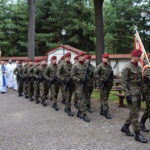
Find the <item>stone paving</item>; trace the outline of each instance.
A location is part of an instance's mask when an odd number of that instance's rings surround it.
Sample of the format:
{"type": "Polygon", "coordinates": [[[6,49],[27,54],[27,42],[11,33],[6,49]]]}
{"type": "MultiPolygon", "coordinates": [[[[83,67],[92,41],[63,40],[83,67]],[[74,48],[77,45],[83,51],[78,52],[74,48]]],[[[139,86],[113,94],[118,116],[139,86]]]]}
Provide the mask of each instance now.
{"type": "MultiPolygon", "coordinates": [[[[78,119],[76,116],[72,117],[67,116],[64,112],[64,107],[59,101],[59,106],[60,110],[57,112],[51,108],[52,104],[49,100],[48,102],[48,106],[44,107],[40,104],[35,104],[35,102],[31,102],[23,97],[19,98],[14,90],[9,90],[7,94],[0,94],[0,150],[150,150],[150,133],[141,133],[148,139],[149,143],[147,144],[140,143],[135,141],[133,137],[128,137],[121,133],[120,129],[128,113],[128,109],[124,108],[118,108],[118,106],[114,104],[110,104],[110,112],[113,118],[112,120],[107,120],[103,117],[99,115],[99,105],[100,105],[98,100],[92,100],[92,104],[94,112],[92,114],[88,114],[92,122],[87,123],[82,120],[78,119]]],[[[150,130],[150,124],[148,120],[146,125],[150,130]]],[[[73,111],[76,115],[77,111],[73,106],[73,111]]]]}

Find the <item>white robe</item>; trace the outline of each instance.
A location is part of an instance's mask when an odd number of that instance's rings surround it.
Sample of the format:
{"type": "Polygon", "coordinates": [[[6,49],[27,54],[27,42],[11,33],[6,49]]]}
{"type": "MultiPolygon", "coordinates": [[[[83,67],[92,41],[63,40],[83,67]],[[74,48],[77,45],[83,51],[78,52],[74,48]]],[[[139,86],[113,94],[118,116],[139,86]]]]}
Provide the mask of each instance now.
{"type": "Polygon", "coordinates": [[[7,64],[6,67],[6,75],[7,79],[5,80],[7,80],[7,84],[8,88],[12,88],[13,86],[13,68],[14,70],[13,64],[7,64]]]}
{"type": "MultiPolygon", "coordinates": [[[[6,92],[6,85],[3,84],[3,74],[1,68],[1,64],[0,66],[0,92],[6,92]]],[[[6,79],[6,73],[5,71],[4,75],[5,81],[6,79]]],[[[5,68],[6,68],[6,67],[5,66],[5,68]]]]}
{"type": "MultiPolygon", "coordinates": [[[[17,78],[15,74],[13,74],[13,88],[16,90],[18,90],[17,78]]],[[[15,68],[19,65],[15,64],[14,67],[13,71],[14,69],[15,71],[15,68]]]]}

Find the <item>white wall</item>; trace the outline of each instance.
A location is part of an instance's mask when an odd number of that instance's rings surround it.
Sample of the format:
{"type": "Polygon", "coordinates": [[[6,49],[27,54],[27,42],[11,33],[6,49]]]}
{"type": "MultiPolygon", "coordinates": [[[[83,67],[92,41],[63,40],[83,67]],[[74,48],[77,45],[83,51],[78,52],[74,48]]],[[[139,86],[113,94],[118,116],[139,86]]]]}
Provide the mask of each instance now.
{"type": "MultiPolygon", "coordinates": [[[[57,56],[57,62],[60,60],[63,55],[63,48],[60,48],[56,49],[56,50],[49,53],[48,56],[48,64],[50,64],[50,60],[52,56],[57,56]]],[[[74,63],[74,58],[77,54],[68,50],[64,49],[64,54],[69,53],[67,52],[71,53],[71,63],[74,63]]]]}
{"type": "MultiPolygon", "coordinates": [[[[118,59],[118,63],[115,69],[114,70],[114,75],[119,75],[124,67],[124,66],[130,62],[130,59],[118,59]]],[[[53,51],[48,54],[48,64],[50,64],[50,60],[52,56],[57,56],[57,63],[63,55],[63,47],[62,49],[61,47],[53,51]]],[[[71,53],[71,63],[74,63],[74,58],[77,54],[68,50],[65,49],[64,52],[65,54],[69,52],[71,53]]],[[[113,68],[116,63],[116,59],[110,59],[111,66],[112,66],[113,68]]],[[[96,60],[91,60],[91,64],[93,64],[96,68],[96,60]]]]}

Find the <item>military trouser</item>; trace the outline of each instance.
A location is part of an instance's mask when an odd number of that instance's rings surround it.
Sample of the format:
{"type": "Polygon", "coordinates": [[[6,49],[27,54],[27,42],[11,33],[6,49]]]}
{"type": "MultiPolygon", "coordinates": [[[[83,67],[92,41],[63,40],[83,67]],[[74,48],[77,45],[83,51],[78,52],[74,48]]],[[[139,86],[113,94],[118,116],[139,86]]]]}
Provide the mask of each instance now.
{"type": "Polygon", "coordinates": [[[28,93],[28,81],[26,80],[24,81],[23,82],[23,92],[26,96],[28,93]]]}
{"type": "Polygon", "coordinates": [[[45,84],[45,93],[46,97],[47,97],[49,93],[48,82],[46,79],[45,84]]]}
{"type": "Polygon", "coordinates": [[[34,80],[33,86],[34,92],[34,97],[36,100],[39,96],[39,89],[38,80],[34,80]]]}
{"type": "Polygon", "coordinates": [[[101,103],[101,107],[103,110],[104,111],[108,110],[109,109],[108,100],[109,95],[110,91],[110,89],[111,88],[107,87],[103,90],[103,88],[102,90],[100,86],[100,97],[101,103]]]}
{"type": "Polygon", "coordinates": [[[45,81],[44,80],[40,82],[39,87],[41,99],[42,101],[46,99],[46,94],[45,85],[45,81]]]}
{"type": "Polygon", "coordinates": [[[74,85],[74,89],[72,93],[72,99],[74,103],[78,103],[77,91],[75,90],[77,90],[76,85],[75,83],[74,85]]]}
{"type": "Polygon", "coordinates": [[[149,117],[150,119],[150,94],[146,94],[145,96],[146,108],[143,115],[142,114],[142,119],[147,120],[149,117]]]}
{"type": "Polygon", "coordinates": [[[65,95],[64,84],[61,83],[60,86],[62,95],[62,99],[65,99],[65,95]]]}
{"type": "Polygon", "coordinates": [[[134,132],[137,131],[139,131],[140,130],[138,122],[139,112],[139,111],[141,104],[141,96],[132,96],[132,104],[129,104],[129,106],[130,112],[128,117],[125,123],[126,124],[130,125],[131,124],[132,124],[134,132]]]}
{"type": "Polygon", "coordinates": [[[33,88],[33,83],[30,81],[28,81],[28,96],[31,97],[33,96],[34,89],[33,88]]]}
{"type": "Polygon", "coordinates": [[[57,103],[57,99],[59,91],[59,87],[61,87],[57,84],[52,84],[50,88],[51,97],[53,102],[56,103],[57,103]]]}
{"type": "Polygon", "coordinates": [[[74,87],[75,86],[71,85],[67,87],[66,90],[64,89],[65,94],[64,92],[65,102],[65,104],[66,108],[70,108],[71,106],[71,101],[72,93],[74,89],[74,87]]]}
{"type": "Polygon", "coordinates": [[[93,89],[93,86],[89,85],[87,85],[85,89],[86,99],[86,105],[90,105],[91,104],[90,100],[93,89]]]}
{"type": "Polygon", "coordinates": [[[21,79],[17,79],[18,90],[18,94],[22,94],[23,90],[23,86],[21,82],[21,79]]]}
{"type": "Polygon", "coordinates": [[[87,111],[86,102],[86,94],[84,89],[82,89],[82,84],[78,83],[76,87],[77,96],[78,102],[78,110],[81,111],[82,115],[83,114],[87,111]]]}

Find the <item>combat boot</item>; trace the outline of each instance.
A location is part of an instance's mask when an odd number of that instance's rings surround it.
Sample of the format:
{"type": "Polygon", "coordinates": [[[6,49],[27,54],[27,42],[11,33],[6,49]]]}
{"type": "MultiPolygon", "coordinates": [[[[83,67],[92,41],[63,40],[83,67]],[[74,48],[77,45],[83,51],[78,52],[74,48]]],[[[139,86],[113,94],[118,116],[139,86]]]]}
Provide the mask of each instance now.
{"type": "Polygon", "coordinates": [[[66,106],[64,110],[67,114],[69,111],[67,107],[66,106]]]}
{"type": "Polygon", "coordinates": [[[92,113],[93,112],[91,108],[91,105],[89,104],[88,103],[87,108],[88,112],[92,113]]]}
{"type": "Polygon", "coordinates": [[[34,101],[33,97],[31,95],[30,100],[30,101],[34,101]]]}
{"type": "Polygon", "coordinates": [[[18,96],[19,97],[23,96],[22,93],[19,93],[18,96]]]}
{"type": "Polygon", "coordinates": [[[100,115],[104,115],[103,107],[101,105],[101,108],[100,115]]]}
{"type": "Polygon", "coordinates": [[[78,103],[76,102],[74,102],[74,106],[77,110],[78,108],[78,103]]]}
{"type": "Polygon", "coordinates": [[[90,120],[87,115],[86,113],[84,114],[83,115],[83,120],[86,122],[90,122],[90,120]]]}
{"type": "Polygon", "coordinates": [[[81,119],[83,118],[82,115],[81,111],[78,111],[77,113],[77,117],[81,119]]]}
{"type": "Polygon", "coordinates": [[[134,136],[134,134],[130,132],[129,127],[131,125],[126,124],[125,123],[121,129],[121,132],[125,133],[127,136],[134,136]]]}
{"type": "Polygon", "coordinates": [[[36,104],[37,104],[41,101],[38,100],[38,96],[36,99],[36,104]]]}
{"type": "Polygon", "coordinates": [[[68,109],[68,116],[74,116],[73,111],[72,113],[70,106],[68,109]]]}
{"type": "Polygon", "coordinates": [[[25,99],[29,98],[28,97],[28,95],[25,95],[25,99]]]}
{"type": "Polygon", "coordinates": [[[53,108],[57,111],[60,109],[58,108],[57,103],[53,103],[52,109],[53,108]]]}
{"type": "Polygon", "coordinates": [[[44,101],[46,100],[42,100],[42,104],[43,106],[47,106],[46,102],[44,101]]]}
{"type": "Polygon", "coordinates": [[[110,114],[109,113],[107,109],[105,112],[104,110],[104,115],[106,119],[112,119],[110,114]]]}
{"type": "Polygon", "coordinates": [[[135,140],[140,142],[143,143],[147,143],[148,142],[147,139],[146,139],[141,135],[140,131],[135,131],[135,140]]]}
{"type": "Polygon", "coordinates": [[[146,128],[145,124],[146,120],[145,118],[142,118],[140,122],[140,125],[141,131],[145,132],[149,132],[150,131],[146,128]]]}
{"type": "Polygon", "coordinates": [[[65,99],[62,99],[62,104],[65,104],[65,99]]]}

